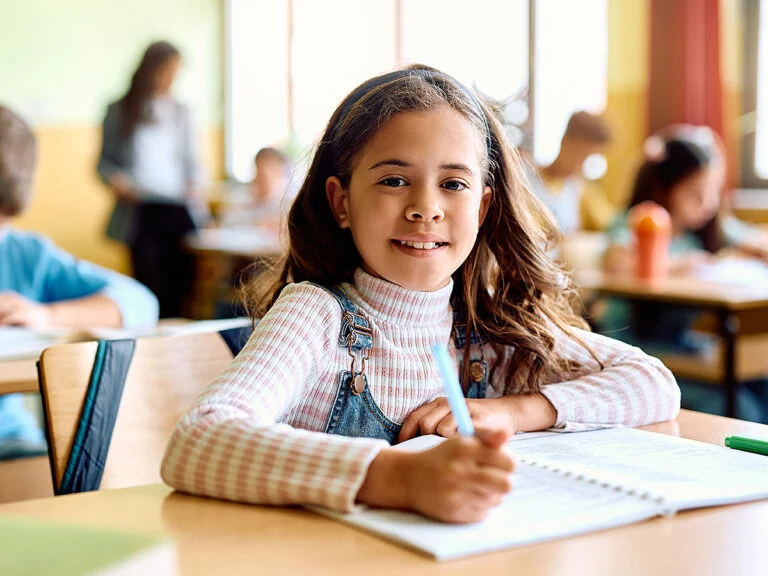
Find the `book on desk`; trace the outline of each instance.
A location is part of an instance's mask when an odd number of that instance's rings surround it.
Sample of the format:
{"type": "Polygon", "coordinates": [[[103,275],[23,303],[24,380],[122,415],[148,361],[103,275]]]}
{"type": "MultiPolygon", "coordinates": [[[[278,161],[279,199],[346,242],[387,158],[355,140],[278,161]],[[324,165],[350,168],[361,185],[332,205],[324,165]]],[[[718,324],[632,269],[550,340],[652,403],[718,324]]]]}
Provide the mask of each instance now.
{"type": "MultiPolygon", "coordinates": [[[[768,458],[695,441],[627,428],[615,428],[588,432],[519,435],[507,445],[516,457],[517,467],[513,477],[513,490],[483,522],[467,525],[449,525],[430,520],[414,513],[361,507],[347,515],[314,508],[317,512],[400,543],[441,560],[506,548],[528,545],[620,526],[688,509],[736,503],[768,498],[768,458]]],[[[434,436],[424,436],[402,444],[402,449],[423,450],[444,440],[434,436]]]]}
{"type": "Polygon", "coordinates": [[[0,518],[0,574],[14,575],[55,574],[59,576],[113,576],[135,574],[150,574],[160,576],[171,576],[179,573],[175,545],[162,536],[96,529],[9,516],[0,518]]]}

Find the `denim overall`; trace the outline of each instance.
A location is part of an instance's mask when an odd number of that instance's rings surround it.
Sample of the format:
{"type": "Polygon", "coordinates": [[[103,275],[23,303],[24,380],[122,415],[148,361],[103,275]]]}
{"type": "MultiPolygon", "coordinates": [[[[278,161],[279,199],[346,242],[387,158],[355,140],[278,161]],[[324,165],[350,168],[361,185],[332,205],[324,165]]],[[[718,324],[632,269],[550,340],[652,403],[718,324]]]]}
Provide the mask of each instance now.
{"type": "MultiPolygon", "coordinates": [[[[339,346],[345,347],[351,359],[350,369],[339,371],[337,379],[338,388],[335,401],[325,429],[325,433],[354,437],[362,437],[382,439],[392,444],[396,443],[401,426],[385,416],[372,397],[365,372],[366,363],[370,358],[373,346],[373,334],[368,318],[339,287],[317,286],[332,294],[342,308],[342,320],[338,342],[339,346]]],[[[467,398],[484,398],[487,384],[487,366],[484,359],[471,360],[470,373],[473,381],[468,390],[467,398]]],[[[462,349],[466,341],[466,328],[457,324],[454,328],[457,348],[462,349]]],[[[472,334],[471,343],[481,342],[476,334],[472,334]]]]}

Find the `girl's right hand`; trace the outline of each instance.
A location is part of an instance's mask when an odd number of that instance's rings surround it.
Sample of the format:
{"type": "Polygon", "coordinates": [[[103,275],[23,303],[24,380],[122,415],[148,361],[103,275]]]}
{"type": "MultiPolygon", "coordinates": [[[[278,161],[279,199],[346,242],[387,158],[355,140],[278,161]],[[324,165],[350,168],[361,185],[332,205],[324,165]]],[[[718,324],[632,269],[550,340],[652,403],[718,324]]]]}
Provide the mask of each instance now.
{"type": "Polygon", "coordinates": [[[358,495],[358,501],[376,506],[412,509],[437,520],[454,523],[468,523],[477,522],[485,518],[491,508],[499,504],[512,487],[510,476],[514,469],[514,459],[502,448],[508,437],[503,432],[478,430],[474,437],[452,437],[434,448],[421,452],[408,452],[390,449],[382,451],[374,460],[369,468],[367,477],[358,495]]]}

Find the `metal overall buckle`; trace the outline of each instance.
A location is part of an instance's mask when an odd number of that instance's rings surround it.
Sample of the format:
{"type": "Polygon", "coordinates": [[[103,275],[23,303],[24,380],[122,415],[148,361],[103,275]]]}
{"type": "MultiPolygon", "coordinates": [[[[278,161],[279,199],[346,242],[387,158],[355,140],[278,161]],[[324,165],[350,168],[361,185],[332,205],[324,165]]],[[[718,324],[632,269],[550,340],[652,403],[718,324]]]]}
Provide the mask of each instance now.
{"type": "MultiPolygon", "coordinates": [[[[350,332],[347,338],[347,349],[348,355],[352,358],[350,371],[352,375],[352,379],[350,383],[350,391],[356,397],[365,391],[365,381],[364,374],[366,365],[366,361],[370,359],[373,347],[373,334],[371,328],[356,323],[353,314],[344,310],[344,316],[350,327],[350,332]],[[367,350],[365,356],[361,358],[361,368],[359,373],[356,373],[356,357],[353,348],[355,337],[358,333],[369,337],[371,341],[371,345],[367,350]]],[[[366,317],[360,313],[357,314],[360,316],[370,323],[366,317]]]]}

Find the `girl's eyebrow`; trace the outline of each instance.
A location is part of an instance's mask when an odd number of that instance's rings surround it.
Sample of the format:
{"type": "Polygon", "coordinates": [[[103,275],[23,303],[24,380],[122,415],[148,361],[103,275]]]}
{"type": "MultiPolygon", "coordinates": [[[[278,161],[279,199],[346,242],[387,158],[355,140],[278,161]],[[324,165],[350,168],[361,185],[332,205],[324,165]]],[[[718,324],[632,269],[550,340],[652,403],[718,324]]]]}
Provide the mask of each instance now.
{"type": "MultiPolygon", "coordinates": [[[[413,165],[405,161],[397,159],[387,159],[377,162],[368,168],[369,171],[384,166],[389,166],[404,167],[408,168],[413,166],[413,165]]],[[[474,176],[474,172],[466,165],[461,163],[447,163],[440,166],[441,169],[446,170],[457,170],[465,172],[470,176],[474,176]]]]}

